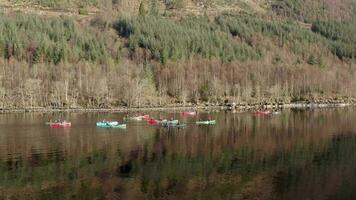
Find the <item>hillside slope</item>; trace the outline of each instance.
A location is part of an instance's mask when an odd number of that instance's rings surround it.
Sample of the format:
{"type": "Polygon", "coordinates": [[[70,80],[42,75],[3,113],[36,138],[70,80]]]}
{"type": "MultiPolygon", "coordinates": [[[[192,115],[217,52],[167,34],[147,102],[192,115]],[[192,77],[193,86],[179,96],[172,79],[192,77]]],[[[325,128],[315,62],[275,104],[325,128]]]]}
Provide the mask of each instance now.
{"type": "Polygon", "coordinates": [[[0,2],[0,7],[3,11],[0,17],[0,107],[6,108],[43,106],[70,107],[162,106],[171,104],[208,102],[217,103],[232,101],[243,103],[279,102],[285,103],[303,100],[318,101],[344,101],[356,97],[356,68],[355,64],[356,50],[355,9],[352,1],[331,0],[287,0],[283,1],[277,0],[211,0],[197,1],[193,0],[137,1],[98,1],[94,0],[80,1],[73,0],[69,1],[31,0],[25,1],[8,0],[0,2]]]}

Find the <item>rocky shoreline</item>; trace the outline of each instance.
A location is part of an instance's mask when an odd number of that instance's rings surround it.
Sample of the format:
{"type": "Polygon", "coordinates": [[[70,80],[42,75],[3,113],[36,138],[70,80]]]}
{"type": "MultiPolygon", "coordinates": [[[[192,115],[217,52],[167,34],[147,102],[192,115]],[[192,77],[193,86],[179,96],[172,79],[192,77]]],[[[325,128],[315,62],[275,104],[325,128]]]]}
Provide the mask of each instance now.
{"type": "Polygon", "coordinates": [[[314,102],[304,101],[306,102],[284,103],[266,103],[244,104],[229,103],[219,104],[211,104],[185,105],[176,105],[157,107],[152,107],[130,108],[126,107],[106,108],[56,108],[42,107],[20,108],[0,108],[0,113],[9,113],[42,112],[128,112],[151,111],[181,110],[214,110],[237,111],[243,111],[272,110],[276,110],[296,108],[302,109],[315,108],[322,108],[343,107],[356,106],[356,101],[344,102],[314,102]]]}

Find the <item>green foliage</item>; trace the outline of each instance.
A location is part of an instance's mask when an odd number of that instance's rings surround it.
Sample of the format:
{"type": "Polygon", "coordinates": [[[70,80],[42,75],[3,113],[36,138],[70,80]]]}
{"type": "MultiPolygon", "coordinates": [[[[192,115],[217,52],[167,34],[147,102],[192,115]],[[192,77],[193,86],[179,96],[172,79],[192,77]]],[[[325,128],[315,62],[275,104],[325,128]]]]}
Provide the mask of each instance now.
{"type": "Polygon", "coordinates": [[[312,31],[316,32],[332,40],[339,41],[347,43],[356,43],[356,21],[338,21],[332,20],[334,21],[316,21],[312,26],[312,31]]]}
{"type": "Polygon", "coordinates": [[[354,13],[355,0],[272,0],[271,3],[271,8],[273,12],[280,16],[287,17],[301,21],[311,23],[317,20],[329,20],[336,19],[343,20],[350,19],[355,16],[354,13]]]}
{"type": "Polygon", "coordinates": [[[281,15],[285,15],[289,17],[297,18],[301,17],[301,10],[303,6],[303,2],[300,0],[275,0],[272,5],[272,10],[278,14],[281,15]]]}
{"type": "Polygon", "coordinates": [[[139,9],[139,16],[144,16],[146,13],[146,11],[143,0],[140,4],[139,9]]]}
{"type": "Polygon", "coordinates": [[[269,20],[257,17],[246,15],[241,16],[220,16],[216,18],[216,22],[220,25],[223,30],[230,32],[233,36],[237,36],[247,42],[252,40],[251,38],[255,33],[260,33],[265,36],[277,38],[282,42],[291,41],[301,41],[310,43],[314,43],[320,41],[318,37],[314,34],[306,29],[302,29],[299,25],[291,21],[273,20],[269,20]]]}
{"type": "Polygon", "coordinates": [[[319,64],[318,57],[317,57],[313,54],[311,54],[308,58],[307,63],[311,65],[314,65],[319,64]]]}
{"type": "Polygon", "coordinates": [[[150,11],[150,13],[148,14],[154,15],[158,15],[159,13],[159,6],[157,0],[151,0],[150,11]]]}
{"type": "Polygon", "coordinates": [[[12,17],[4,16],[0,16],[0,52],[4,52],[0,55],[7,59],[13,57],[19,60],[25,60],[30,63],[37,63],[41,61],[57,64],[63,61],[74,61],[78,60],[97,61],[105,59],[107,52],[104,38],[94,35],[87,31],[78,29],[74,22],[69,18],[41,18],[36,16],[19,14],[12,17]]]}
{"type": "Polygon", "coordinates": [[[253,59],[257,59],[261,56],[260,49],[255,45],[256,41],[255,36],[260,35],[271,38],[280,45],[289,47],[295,54],[301,54],[305,56],[305,61],[310,64],[320,64],[320,62],[314,62],[312,58],[308,58],[307,55],[314,52],[305,52],[304,46],[314,44],[328,47],[330,51],[341,58],[345,57],[350,58],[355,57],[356,47],[352,44],[356,43],[356,22],[344,22],[330,21],[324,22],[318,21],[313,24],[311,31],[290,20],[268,20],[264,18],[247,15],[232,16],[228,15],[217,16],[213,22],[206,17],[186,17],[176,21],[165,19],[161,17],[149,15],[150,16],[119,20],[115,27],[120,35],[129,39],[128,46],[132,51],[138,48],[144,48],[150,50],[154,58],[164,63],[169,59],[175,60],[183,58],[187,58],[194,55],[199,55],[205,58],[219,58],[225,61],[253,59]],[[240,42],[233,39],[235,37],[240,38],[240,42]]]}
{"type": "MultiPolygon", "coordinates": [[[[316,21],[312,26],[312,31],[301,27],[296,23],[289,20],[268,20],[261,18],[247,15],[245,16],[220,16],[216,18],[216,22],[220,25],[223,30],[230,32],[233,36],[237,36],[247,43],[251,43],[253,36],[259,33],[267,37],[275,38],[282,44],[286,44],[290,43],[295,44],[292,50],[296,53],[304,53],[297,47],[299,43],[303,45],[316,43],[317,44],[323,44],[327,46],[331,52],[341,58],[345,57],[352,58],[356,56],[356,46],[354,45],[356,42],[356,21],[341,22],[339,21],[316,21]],[[324,36],[325,38],[321,37],[320,35],[324,36]]],[[[320,62],[315,63],[310,57],[307,61],[310,64],[320,64],[320,62]]]]}
{"type": "Polygon", "coordinates": [[[156,90],[155,87],[154,75],[152,71],[152,66],[148,65],[146,65],[142,71],[140,75],[142,77],[140,77],[142,82],[143,88],[143,93],[145,97],[153,97],[157,96],[156,90]]]}
{"type": "Polygon", "coordinates": [[[320,34],[326,38],[330,41],[330,47],[333,53],[341,58],[345,57],[352,58],[356,57],[356,21],[316,21],[312,26],[312,31],[320,34]]]}
{"type": "Polygon", "coordinates": [[[206,58],[211,58],[215,57],[220,58],[225,61],[253,59],[257,59],[261,56],[260,51],[252,48],[243,42],[233,41],[231,37],[225,32],[221,31],[220,27],[205,17],[188,17],[176,22],[159,17],[150,15],[150,16],[128,19],[120,19],[116,25],[116,29],[121,36],[129,38],[129,47],[134,50],[139,47],[149,49],[155,59],[160,60],[163,64],[169,59],[177,60],[178,59],[190,57],[194,55],[199,55],[206,58]]]}
{"type": "Polygon", "coordinates": [[[205,83],[201,85],[199,92],[200,92],[201,100],[206,101],[207,101],[210,99],[208,98],[212,96],[212,90],[211,81],[205,81],[205,83]]]}

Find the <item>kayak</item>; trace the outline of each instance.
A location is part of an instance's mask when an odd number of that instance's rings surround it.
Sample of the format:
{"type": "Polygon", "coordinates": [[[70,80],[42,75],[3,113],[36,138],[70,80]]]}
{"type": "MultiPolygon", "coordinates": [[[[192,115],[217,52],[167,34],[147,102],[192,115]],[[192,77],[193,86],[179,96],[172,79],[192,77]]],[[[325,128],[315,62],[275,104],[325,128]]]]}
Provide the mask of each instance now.
{"type": "Polygon", "coordinates": [[[103,126],[108,126],[106,125],[113,126],[119,125],[119,122],[115,121],[99,121],[101,122],[97,122],[96,124],[98,127],[103,126]]]}
{"type": "Polygon", "coordinates": [[[97,123],[97,125],[96,123],[97,127],[102,128],[121,128],[125,129],[126,128],[126,124],[119,124],[113,125],[101,123],[97,123]]]}
{"type": "Polygon", "coordinates": [[[199,125],[215,125],[216,124],[216,120],[210,120],[208,121],[197,121],[196,124],[199,125]]]}
{"type": "Polygon", "coordinates": [[[71,123],[69,122],[63,122],[59,123],[49,123],[49,126],[52,128],[57,128],[61,127],[66,128],[71,127],[71,123]]]}
{"type": "Polygon", "coordinates": [[[183,111],[185,112],[180,112],[181,115],[186,116],[196,116],[197,113],[194,111],[183,111]]]}

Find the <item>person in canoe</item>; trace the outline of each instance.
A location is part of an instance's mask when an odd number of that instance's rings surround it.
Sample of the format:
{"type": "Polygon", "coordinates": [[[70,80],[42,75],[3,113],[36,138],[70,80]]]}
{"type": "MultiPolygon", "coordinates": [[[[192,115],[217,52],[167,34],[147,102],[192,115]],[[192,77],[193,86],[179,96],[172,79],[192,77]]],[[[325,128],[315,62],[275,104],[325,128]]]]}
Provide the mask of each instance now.
{"type": "Polygon", "coordinates": [[[106,118],[105,120],[104,118],[102,122],[109,126],[110,125],[108,121],[106,121],[106,118]]]}

